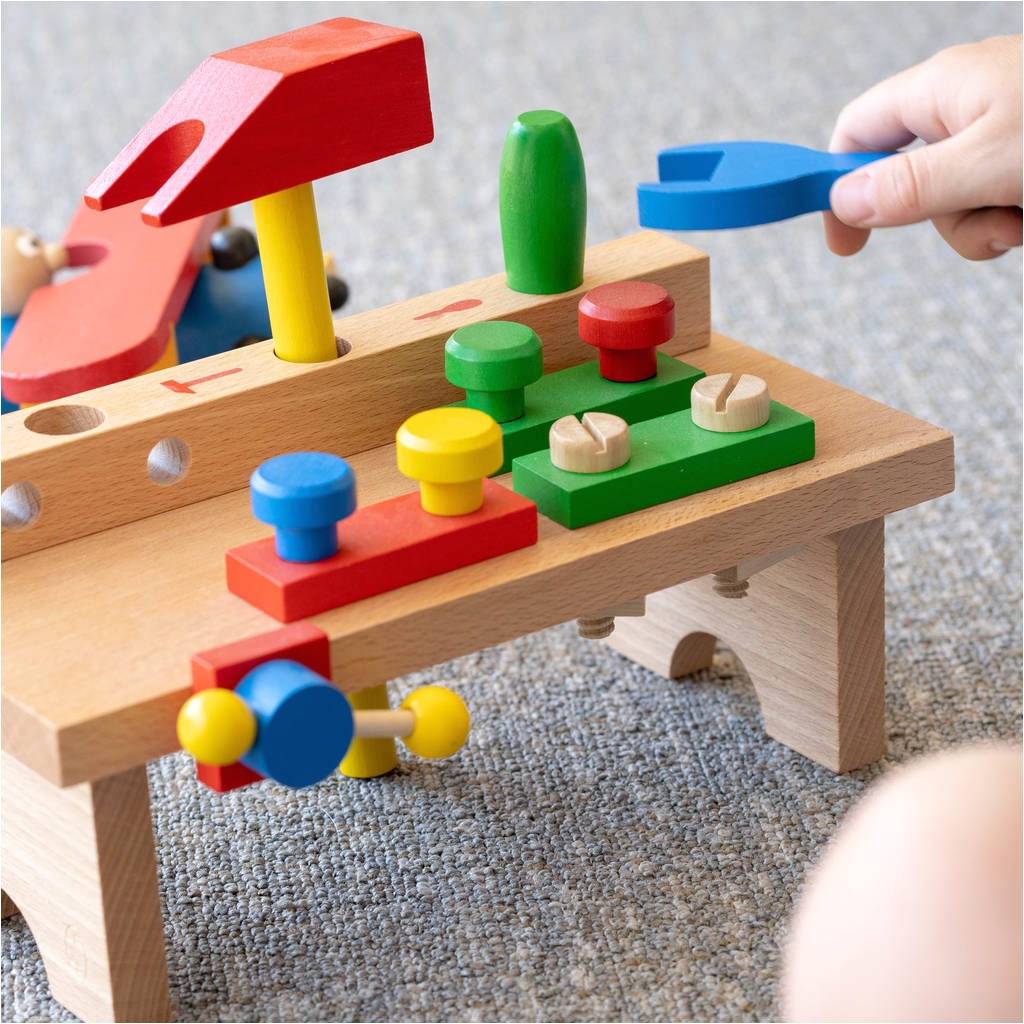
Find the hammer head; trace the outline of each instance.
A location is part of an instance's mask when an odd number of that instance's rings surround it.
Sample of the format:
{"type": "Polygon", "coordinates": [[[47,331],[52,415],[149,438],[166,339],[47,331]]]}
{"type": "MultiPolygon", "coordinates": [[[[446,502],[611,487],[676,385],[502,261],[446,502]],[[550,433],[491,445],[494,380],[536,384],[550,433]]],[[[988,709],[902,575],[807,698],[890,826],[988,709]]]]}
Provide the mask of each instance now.
{"type": "Polygon", "coordinates": [[[84,202],[95,210],[105,209],[152,196],[142,212],[144,222],[162,226],[220,210],[431,142],[433,134],[423,43],[418,33],[348,18],[339,18],[223,52],[206,60],[87,189],[84,202]]]}

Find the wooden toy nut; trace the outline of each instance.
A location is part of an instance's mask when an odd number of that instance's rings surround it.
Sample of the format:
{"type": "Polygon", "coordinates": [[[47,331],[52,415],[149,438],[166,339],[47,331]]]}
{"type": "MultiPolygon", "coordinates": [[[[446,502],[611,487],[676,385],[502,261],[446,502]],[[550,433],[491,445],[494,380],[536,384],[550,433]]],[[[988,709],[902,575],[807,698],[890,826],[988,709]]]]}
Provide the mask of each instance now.
{"type": "Polygon", "coordinates": [[[630,446],[629,427],[625,420],[613,414],[600,412],[583,413],[582,422],[573,415],[564,416],[553,424],[549,433],[549,442],[552,464],[560,469],[576,473],[601,473],[616,469],[625,464],[630,458],[630,446]]]}
{"type": "Polygon", "coordinates": [[[403,423],[396,436],[396,455],[398,468],[404,475],[420,481],[421,504],[424,510],[433,514],[453,516],[471,514],[483,505],[482,479],[499,470],[503,461],[503,443],[501,429],[492,417],[481,411],[469,408],[449,407],[429,410],[415,414],[403,423]]]}
{"type": "Polygon", "coordinates": [[[693,424],[706,430],[718,432],[738,432],[756,429],[768,422],[770,415],[770,396],[766,382],[761,378],[748,374],[721,373],[703,378],[693,386],[691,394],[691,412],[693,424]]]}

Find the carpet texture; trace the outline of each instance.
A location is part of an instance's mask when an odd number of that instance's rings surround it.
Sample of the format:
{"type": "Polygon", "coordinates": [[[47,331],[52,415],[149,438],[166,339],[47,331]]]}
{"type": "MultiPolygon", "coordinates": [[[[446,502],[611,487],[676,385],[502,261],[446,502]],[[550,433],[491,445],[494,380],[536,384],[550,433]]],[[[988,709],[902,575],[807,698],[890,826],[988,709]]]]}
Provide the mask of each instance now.
{"type": "MultiPolygon", "coordinates": [[[[1021,251],[989,264],[965,263],[927,225],[876,233],[865,252],[845,261],[827,253],[818,217],[685,239],[711,255],[715,329],[949,430],[957,437],[957,493],[887,520],[887,755],[880,763],[840,778],[765,737],[756,698],[742,665],[722,646],[711,670],[682,681],[664,681],[562,625],[395,682],[395,697],[428,680],[449,683],[467,699],[475,722],[467,748],[448,763],[404,759],[393,776],[363,783],[337,778],[297,793],[269,783],[220,797],[199,788],[184,754],[153,763],[150,775],[174,1014],[179,1021],[504,1020],[766,1020],[776,1017],[780,943],[803,878],[853,801],[873,779],[914,756],[977,739],[1019,739],[1021,718],[1021,251]]],[[[636,231],[635,183],[655,177],[658,149],[688,142],[757,137],[824,147],[841,105],[871,84],[955,42],[1022,30],[1018,3],[229,3],[2,4],[2,219],[58,238],[86,185],[207,54],[333,16],[356,16],[418,30],[425,37],[437,137],[432,146],[317,183],[322,239],[352,287],[351,313],[500,271],[496,197],[498,157],[506,128],[522,110],[555,107],[574,120],[588,165],[591,244],[636,231]]],[[[31,935],[18,915],[3,926],[3,1020],[74,1020],[51,996],[31,935]]]]}

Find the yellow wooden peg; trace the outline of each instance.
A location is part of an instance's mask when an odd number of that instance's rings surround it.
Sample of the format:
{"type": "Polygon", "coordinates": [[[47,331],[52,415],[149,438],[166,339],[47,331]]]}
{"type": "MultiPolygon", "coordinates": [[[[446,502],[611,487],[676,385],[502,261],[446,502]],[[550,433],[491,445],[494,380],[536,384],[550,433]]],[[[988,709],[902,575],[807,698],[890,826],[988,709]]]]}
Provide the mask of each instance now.
{"type": "Polygon", "coordinates": [[[306,183],[253,200],[253,210],[259,244],[275,353],[280,359],[291,362],[320,362],[335,359],[338,354],[324,269],[312,184],[306,183]]]}
{"type": "Polygon", "coordinates": [[[482,479],[500,469],[503,459],[503,446],[501,429],[491,416],[474,409],[449,407],[428,410],[414,415],[403,423],[396,436],[396,452],[398,468],[405,475],[420,482],[421,503],[424,510],[437,515],[457,516],[471,513],[480,508],[483,502],[482,479]]]}

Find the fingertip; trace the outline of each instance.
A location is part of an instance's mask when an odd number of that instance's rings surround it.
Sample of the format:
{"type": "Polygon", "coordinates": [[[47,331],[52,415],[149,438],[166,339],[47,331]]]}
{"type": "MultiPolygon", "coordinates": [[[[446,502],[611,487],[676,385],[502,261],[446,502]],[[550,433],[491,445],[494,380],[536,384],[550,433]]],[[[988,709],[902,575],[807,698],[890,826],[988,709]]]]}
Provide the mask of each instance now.
{"type": "Polygon", "coordinates": [[[853,227],[843,222],[830,211],[826,211],[823,216],[826,245],[833,254],[844,257],[855,255],[865,247],[870,236],[870,231],[862,228],[853,227]]]}

